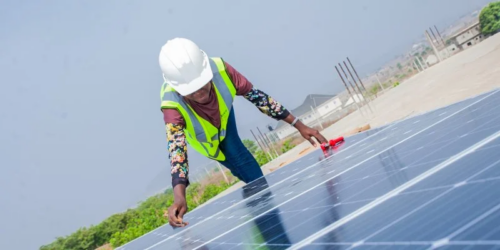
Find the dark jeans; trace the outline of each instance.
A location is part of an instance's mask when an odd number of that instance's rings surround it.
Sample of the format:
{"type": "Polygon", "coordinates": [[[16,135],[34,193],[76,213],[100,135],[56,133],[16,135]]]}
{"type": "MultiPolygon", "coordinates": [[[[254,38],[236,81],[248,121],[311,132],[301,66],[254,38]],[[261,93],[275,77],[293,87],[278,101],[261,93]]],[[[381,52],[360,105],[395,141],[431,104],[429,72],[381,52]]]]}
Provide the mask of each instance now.
{"type": "Polygon", "coordinates": [[[226,158],[224,161],[220,161],[220,163],[229,169],[234,176],[246,183],[253,181],[264,175],[259,165],[253,156],[243,144],[238,134],[235,120],[234,109],[231,110],[228,120],[226,135],[225,139],[220,144],[220,148],[226,158]]]}

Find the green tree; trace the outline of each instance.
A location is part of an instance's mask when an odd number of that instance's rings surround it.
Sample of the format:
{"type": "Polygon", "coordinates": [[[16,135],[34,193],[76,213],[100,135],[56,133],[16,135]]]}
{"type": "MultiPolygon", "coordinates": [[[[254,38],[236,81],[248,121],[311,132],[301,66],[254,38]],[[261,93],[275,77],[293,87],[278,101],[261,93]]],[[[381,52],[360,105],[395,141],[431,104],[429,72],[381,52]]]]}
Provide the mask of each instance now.
{"type": "Polygon", "coordinates": [[[256,155],[255,154],[257,150],[257,147],[255,142],[251,140],[247,139],[243,139],[242,141],[245,146],[250,152],[252,155],[256,155]]]}
{"type": "Polygon", "coordinates": [[[481,12],[479,16],[481,31],[483,34],[488,35],[496,33],[500,30],[500,1],[496,1],[498,2],[489,3],[488,6],[484,7],[481,12]]]}

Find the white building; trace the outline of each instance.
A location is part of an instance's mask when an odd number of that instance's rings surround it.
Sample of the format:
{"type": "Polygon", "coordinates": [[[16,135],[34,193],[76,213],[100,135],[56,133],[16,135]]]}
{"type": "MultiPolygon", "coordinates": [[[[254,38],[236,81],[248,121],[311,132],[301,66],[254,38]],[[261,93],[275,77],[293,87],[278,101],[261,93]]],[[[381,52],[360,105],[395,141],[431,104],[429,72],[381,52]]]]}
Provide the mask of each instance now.
{"type": "Polygon", "coordinates": [[[461,31],[453,35],[453,36],[449,38],[462,50],[466,49],[480,42],[484,39],[484,35],[481,33],[480,22],[478,21],[461,31]]]}
{"type": "Polygon", "coordinates": [[[447,48],[446,46],[446,50],[449,54],[449,56],[453,55],[459,52],[460,50],[456,44],[453,44],[449,45],[447,48]]]}
{"type": "Polygon", "coordinates": [[[357,103],[361,103],[364,99],[363,95],[359,94],[353,94],[353,97],[350,97],[347,100],[344,104],[344,108],[349,106],[353,104],[354,104],[353,98],[354,98],[355,102],[357,103]]]}
{"type": "Polygon", "coordinates": [[[428,35],[427,38],[429,42],[433,42],[434,46],[434,52],[438,54],[433,54],[429,55],[425,61],[428,67],[437,64],[441,60],[448,58],[456,54],[461,51],[466,49],[484,40],[484,36],[481,32],[480,23],[481,22],[477,21],[471,25],[447,38],[447,44],[446,48],[443,43],[435,40],[431,40],[428,35]]]}

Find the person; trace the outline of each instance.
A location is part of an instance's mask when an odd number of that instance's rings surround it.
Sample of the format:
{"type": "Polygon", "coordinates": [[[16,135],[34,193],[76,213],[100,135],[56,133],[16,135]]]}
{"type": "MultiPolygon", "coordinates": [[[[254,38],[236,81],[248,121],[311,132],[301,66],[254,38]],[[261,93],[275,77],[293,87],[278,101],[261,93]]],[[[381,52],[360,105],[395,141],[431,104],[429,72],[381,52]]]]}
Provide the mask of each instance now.
{"type": "Polygon", "coordinates": [[[171,168],[172,185],[174,196],[174,201],[165,214],[173,227],[182,227],[189,224],[181,219],[188,209],[184,192],[189,185],[189,170],[187,150],[187,144],[205,157],[217,161],[230,170],[233,175],[245,183],[251,182],[263,176],[263,172],[255,159],[242,142],[238,134],[233,106],[235,96],[241,96],[253,104],[264,114],[276,120],[282,120],[295,127],[302,136],[315,146],[314,138],[320,143],[328,142],[318,131],[305,125],[279,102],[261,90],[255,87],[250,81],[227,62],[219,57],[210,57],[191,40],[184,38],[175,38],[167,41],[162,47],[159,56],[159,63],[164,81],[161,88],[161,106],[166,130],[167,144],[171,168]]]}

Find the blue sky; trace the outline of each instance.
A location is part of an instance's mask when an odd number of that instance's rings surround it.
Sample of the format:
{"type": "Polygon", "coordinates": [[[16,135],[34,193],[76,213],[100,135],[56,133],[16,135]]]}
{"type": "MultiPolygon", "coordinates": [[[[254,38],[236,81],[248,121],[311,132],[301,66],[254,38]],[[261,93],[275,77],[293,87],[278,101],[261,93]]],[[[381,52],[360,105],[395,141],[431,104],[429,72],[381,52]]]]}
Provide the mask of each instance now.
{"type": "MultiPolygon", "coordinates": [[[[81,1],[52,0],[48,1],[1,0],[0,17],[0,143],[0,235],[0,249],[35,249],[52,241],[55,237],[69,234],[80,227],[98,223],[113,213],[121,211],[143,199],[152,182],[170,185],[169,171],[163,122],[159,107],[159,92],[162,81],[158,61],[159,48],[170,38],[185,37],[192,39],[211,56],[221,56],[247,77],[257,86],[290,108],[299,105],[308,94],[333,94],[343,89],[333,69],[334,64],[349,56],[360,73],[368,73],[411,47],[412,43],[420,39],[425,29],[434,24],[443,29],[461,16],[479,8],[488,2],[484,0],[400,1],[394,0],[372,1],[238,1],[139,1],[135,0],[81,1]]],[[[235,103],[239,133],[244,138],[251,138],[250,130],[274,122],[240,97],[235,103]]],[[[193,173],[207,161],[191,150],[190,158],[193,173]]]]}

